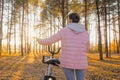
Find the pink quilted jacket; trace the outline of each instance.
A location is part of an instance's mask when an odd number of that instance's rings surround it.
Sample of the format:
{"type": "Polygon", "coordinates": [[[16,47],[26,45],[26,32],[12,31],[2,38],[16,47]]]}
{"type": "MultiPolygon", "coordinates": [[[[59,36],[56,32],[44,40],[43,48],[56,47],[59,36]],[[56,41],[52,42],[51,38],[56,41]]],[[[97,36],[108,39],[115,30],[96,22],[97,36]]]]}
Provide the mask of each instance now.
{"type": "Polygon", "coordinates": [[[61,66],[66,68],[79,69],[86,69],[88,66],[87,56],[86,54],[89,50],[89,38],[88,33],[84,28],[83,26],[79,24],[80,25],[76,25],[72,24],[70,25],[66,25],[68,26],[64,28],[57,32],[56,34],[49,38],[45,39],[39,39],[39,44],[48,45],[56,42],[60,40],[61,40],[61,47],[60,58],[61,66]],[[80,26],[78,27],[77,27],[76,30],[73,28],[74,26],[80,26]],[[78,28],[81,27],[80,28],[82,29],[77,29],[78,28]]]}

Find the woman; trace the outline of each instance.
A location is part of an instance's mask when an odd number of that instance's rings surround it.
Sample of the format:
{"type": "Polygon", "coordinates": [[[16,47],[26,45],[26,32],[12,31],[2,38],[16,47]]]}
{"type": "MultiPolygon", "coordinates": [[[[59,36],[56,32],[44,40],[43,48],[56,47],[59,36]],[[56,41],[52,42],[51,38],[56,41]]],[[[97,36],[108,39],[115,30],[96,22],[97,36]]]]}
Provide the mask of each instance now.
{"type": "Polygon", "coordinates": [[[38,44],[48,45],[56,42],[60,40],[61,40],[61,49],[60,60],[63,71],[65,73],[66,77],[67,80],[74,80],[75,77],[76,79],[77,80],[84,80],[85,73],[88,66],[88,63],[86,54],[89,50],[89,38],[88,33],[85,29],[83,25],[79,24],[79,19],[80,21],[79,15],[76,13],[72,13],[68,15],[68,23],[65,28],[64,28],[59,31],[54,35],[49,38],[43,39],[38,39],[36,40],[40,43],[38,44]],[[75,74],[77,75],[74,75],[75,74]]]}

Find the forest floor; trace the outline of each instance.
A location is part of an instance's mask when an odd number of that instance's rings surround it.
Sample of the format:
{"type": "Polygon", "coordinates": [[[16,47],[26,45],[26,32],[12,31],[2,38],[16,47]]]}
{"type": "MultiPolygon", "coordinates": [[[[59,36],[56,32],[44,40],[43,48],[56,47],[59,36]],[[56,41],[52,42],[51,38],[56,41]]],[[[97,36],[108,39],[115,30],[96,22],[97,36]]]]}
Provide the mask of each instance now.
{"type": "MultiPolygon", "coordinates": [[[[43,80],[43,77],[47,68],[47,65],[42,63],[41,62],[41,58],[40,54],[35,54],[32,53],[28,54],[24,56],[17,56],[13,55],[9,56],[4,56],[0,57],[0,80],[43,80]]],[[[89,65],[85,79],[86,80],[120,80],[120,55],[112,55],[112,58],[105,58],[104,56],[104,60],[100,61],[99,58],[99,54],[92,53],[88,53],[90,54],[86,54],[88,55],[89,65]]],[[[64,74],[61,69],[60,67],[55,67],[53,68],[54,74],[55,77],[56,75],[57,80],[65,80],[65,78],[64,74]]]]}

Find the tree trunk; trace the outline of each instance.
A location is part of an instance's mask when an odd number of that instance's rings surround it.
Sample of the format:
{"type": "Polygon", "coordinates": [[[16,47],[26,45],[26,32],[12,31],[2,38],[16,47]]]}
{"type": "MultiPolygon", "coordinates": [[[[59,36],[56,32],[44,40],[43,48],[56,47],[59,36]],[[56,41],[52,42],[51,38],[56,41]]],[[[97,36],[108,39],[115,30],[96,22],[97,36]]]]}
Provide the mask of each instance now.
{"type": "Polygon", "coordinates": [[[19,29],[20,35],[19,33],[20,39],[19,43],[20,42],[19,48],[19,52],[21,52],[21,11],[19,11],[19,29]]]}
{"type": "MultiPolygon", "coordinates": [[[[28,30],[30,30],[29,19],[29,14],[28,10],[29,8],[29,4],[27,2],[27,28],[28,26],[27,31],[27,36],[30,36],[29,33],[30,35],[30,31],[28,30]]],[[[26,45],[27,49],[27,53],[30,53],[31,50],[30,46],[31,48],[30,44],[30,40],[29,42],[30,38],[28,37],[27,37],[27,47],[26,45]]]]}
{"type": "MultiPolygon", "coordinates": [[[[16,25],[15,27],[16,23],[15,21],[14,19],[14,51],[15,54],[16,52],[16,25]]],[[[14,7],[13,12],[14,10],[14,16],[13,16],[15,20],[16,18],[15,8],[15,1],[14,3],[14,7]]]]}
{"type": "MultiPolygon", "coordinates": [[[[41,25],[40,23],[39,34],[40,39],[41,37],[41,25]]],[[[41,46],[39,44],[39,55],[41,52],[41,46]]]]}
{"type": "Polygon", "coordinates": [[[4,4],[4,0],[2,0],[0,3],[0,4],[2,7],[0,10],[0,17],[1,15],[0,20],[0,57],[2,54],[2,39],[3,33],[2,32],[2,28],[3,24],[2,26],[3,22],[3,16],[4,4]]]}
{"type": "Polygon", "coordinates": [[[21,33],[21,56],[25,55],[23,53],[23,33],[24,21],[24,0],[22,0],[22,8],[23,6],[22,11],[22,20],[21,33]]]}
{"type": "MultiPolygon", "coordinates": [[[[52,30],[53,23],[52,18],[53,18],[51,14],[50,15],[50,36],[52,36],[52,34],[53,28],[52,30]]],[[[53,49],[52,47],[51,50],[53,49]]]]}
{"type": "Polygon", "coordinates": [[[115,13],[113,11],[113,17],[112,15],[113,19],[112,17],[113,21],[113,30],[114,34],[113,32],[114,40],[114,53],[118,52],[117,51],[117,44],[118,46],[117,41],[116,28],[115,17],[115,13]]]}
{"type": "MultiPolygon", "coordinates": [[[[36,24],[36,7],[34,6],[33,8],[34,10],[34,22],[33,27],[35,33],[34,25],[36,24]]],[[[35,38],[34,41],[33,52],[36,53],[36,47],[37,49],[36,45],[35,38]]],[[[34,4],[35,5],[35,2],[37,1],[34,0],[34,4]]],[[[36,36],[35,34],[34,37],[36,36]]]]}
{"type": "Polygon", "coordinates": [[[14,53],[16,53],[16,27],[14,23],[14,53]]]}
{"type": "Polygon", "coordinates": [[[118,49],[118,53],[120,53],[120,0],[117,0],[118,12],[118,25],[119,29],[118,27],[119,31],[119,40],[118,49]]]}
{"type": "Polygon", "coordinates": [[[109,16],[109,57],[111,57],[111,34],[110,29],[111,31],[110,25],[111,21],[110,23],[110,1],[108,1],[108,2],[109,14],[108,12],[109,16]]]}
{"type": "Polygon", "coordinates": [[[14,5],[13,7],[13,1],[11,1],[12,6],[11,9],[12,7],[11,12],[12,12],[11,15],[10,22],[10,26],[9,30],[10,28],[9,33],[9,53],[11,56],[11,39],[12,31],[11,33],[13,22],[13,12],[14,14],[13,9],[14,5]]]}
{"type": "Polygon", "coordinates": [[[65,27],[65,0],[62,0],[62,27],[65,27]]]}
{"type": "Polygon", "coordinates": [[[9,35],[10,30],[10,26],[9,17],[10,13],[9,12],[10,8],[9,10],[10,6],[10,3],[8,1],[8,17],[7,18],[8,22],[7,26],[8,24],[7,33],[7,51],[9,54],[9,48],[10,42],[9,44],[9,39],[10,33],[9,35]]]}
{"type": "MultiPolygon", "coordinates": [[[[24,52],[26,55],[27,51],[26,53],[27,49],[26,50],[27,46],[26,48],[27,45],[27,31],[26,33],[27,30],[26,25],[24,28],[24,33],[23,31],[24,37],[24,52]]],[[[24,18],[25,25],[26,24],[27,24],[26,17],[26,16],[24,18]]],[[[24,16],[25,15],[26,15],[25,13],[24,16]]]]}
{"type": "Polygon", "coordinates": [[[69,6],[65,6],[65,3],[66,1],[66,5],[68,5],[68,1],[66,0],[59,0],[59,5],[60,3],[59,7],[61,11],[62,19],[62,27],[65,27],[66,20],[65,16],[66,18],[66,14],[64,13],[68,12],[68,7],[69,6]],[[66,11],[65,12],[65,10],[66,10],[66,11]]]}
{"type": "MultiPolygon", "coordinates": [[[[56,28],[55,23],[53,23],[54,30],[54,34],[55,34],[56,28]]],[[[54,42],[54,52],[56,49],[56,44],[54,42]]],[[[53,16],[53,22],[57,21],[55,20],[55,16],[53,16]]]]}
{"type": "Polygon", "coordinates": [[[85,0],[85,29],[88,30],[87,21],[87,0],[85,0]]]}
{"type": "Polygon", "coordinates": [[[101,40],[102,40],[100,27],[100,20],[99,7],[99,2],[100,1],[96,0],[96,6],[98,19],[98,49],[100,56],[100,60],[103,60],[102,48],[102,44],[101,40]]]}
{"type": "Polygon", "coordinates": [[[105,12],[105,30],[104,28],[105,36],[105,48],[106,58],[108,58],[108,47],[107,34],[107,7],[106,6],[107,2],[108,1],[104,0],[104,4],[105,12]]]}

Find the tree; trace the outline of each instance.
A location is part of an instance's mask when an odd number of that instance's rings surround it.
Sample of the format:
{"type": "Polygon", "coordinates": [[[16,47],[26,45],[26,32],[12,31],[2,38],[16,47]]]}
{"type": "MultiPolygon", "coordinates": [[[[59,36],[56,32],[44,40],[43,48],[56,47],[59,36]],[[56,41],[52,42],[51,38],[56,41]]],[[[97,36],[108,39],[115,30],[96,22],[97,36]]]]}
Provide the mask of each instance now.
{"type": "Polygon", "coordinates": [[[120,0],[117,0],[118,13],[118,25],[119,29],[118,27],[119,31],[119,38],[118,49],[118,53],[120,53],[120,0]]]}
{"type": "Polygon", "coordinates": [[[110,1],[108,1],[108,11],[109,21],[108,19],[109,23],[109,57],[111,57],[111,31],[110,33],[111,27],[110,25],[111,21],[110,17],[111,19],[110,14],[110,1]]]}
{"type": "Polygon", "coordinates": [[[4,4],[4,0],[0,0],[0,4],[2,8],[0,10],[0,17],[1,15],[0,20],[0,57],[2,53],[2,39],[3,33],[2,33],[3,21],[3,16],[4,4]]]}
{"type": "MultiPolygon", "coordinates": [[[[26,13],[27,11],[26,15],[27,13],[27,27],[28,25],[27,30],[27,36],[29,36],[30,32],[29,31],[30,27],[29,22],[30,22],[29,17],[29,4],[28,2],[26,7],[27,9],[26,13]]],[[[27,47],[26,45],[27,49],[27,53],[30,53],[31,49],[31,42],[29,41],[30,39],[31,38],[27,37],[27,47]]]]}
{"type": "Polygon", "coordinates": [[[8,0],[8,15],[7,19],[8,17],[7,21],[8,19],[7,26],[8,26],[7,29],[7,53],[9,50],[9,44],[10,46],[9,39],[9,34],[10,36],[9,31],[10,25],[9,18],[10,12],[9,14],[10,9],[9,11],[10,6],[10,2],[9,4],[10,0],[8,0]]]}
{"type": "Polygon", "coordinates": [[[113,25],[113,34],[114,38],[115,42],[114,40],[114,45],[116,45],[116,49],[114,49],[114,53],[116,53],[118,49],[117,47],[118,45],[117,41],[118,43],[117,37],[116,24],[116,19],[115,21],[116,17],[115,18],[116,15],[115,10],[113,10],[112,18],[113,22],[112,21],[113,25]]]}
{"type": "Polygon", "coordinates": [[[8,35],[9,33],[9,53],[11,56],[11,43],[10,45],[11,41],[12,30],[13,22],[13,16],[14,12],[13,9],[14,5],[14,1],[12,0],[11,3],[11,7],[12,5],[11,9],[11,13],[10,22],[9,31],[8,35]]]}
{"type": "Polygon", "coordinates": [[[17,19],[15,18],[17,18],[16,13],[17,10],[15,10],[15,3],[14,1],[13,8],[13,18],[14,30],[14,53],[16,53],[16,23],[17,19]]]}
{"type": "Polygon", "coordinates": [[[85,26],[86,30],[88,30],[87,27],[87,4],[88,0],[85,0],[85,26]]]}
{"type": "Polygon", "coordinates": [[[100,60],[103,60],[102,48],[102,44],[101,40],[102,40],[100,27],[100,20],[99,7],[99,2],[100,1],[96,0],[96,7],[97,11],[98,23],[98,49],[100,56],[100,60]]]}
{"type": "MultiPolygon", "coordinates": [[[[50,0],[52,1],[46,0],[44,1],[46,2],[41,5],[43,9],[42,14],[41,12],[41,17],[43,18],[43,16],[46,20],[49,16],[50,17],[47,13],[49,13],[53,15],[61,16],[62,22],[62,27],[65,27],[66,21],[66,17],[69,11],[68,6],[69,6],[68,2],[70,1],[68,0],[56,0],[58,1],[54,0],[50,0]],[[44,13],[44,14],[43,15],[43,13],[44,13]]],[[[43,19],[42,19],[42,20],[43,20],[43,19]]]]}
{"type": "Polygon", "coordinates": [[[105,30],[104,28],[105,35],[104,39],[105,37],[105,49],[107,59],[108,57],[108,46],[107,33],[107,5],[106,7],[107,3],[107,0],[104,0],[104,5],[105,11],[104,9],[105,21],[105,30]]]}
{"type": "Polygon", "coordinates": [[[23,33],[24,21],[24,7],[25,9],[24,4],[24,0],[22,0],[22,20],[21,33],[21,54],[23,57],[23,33]]]}
{"type": "Polygon", "coordinates": [[[65,27],[65,21],[66,23],[65,19],[66,13],[65,15],[65,10],[68,10],[66,9],[65,8],[65,1],[67,0],[59,0],[59,3],[62,5],[60,7],[62,15],[62,26],[65,27]]]}

